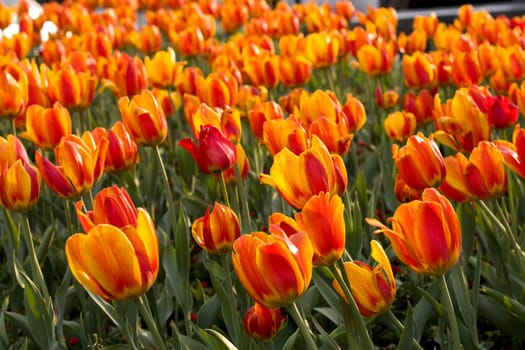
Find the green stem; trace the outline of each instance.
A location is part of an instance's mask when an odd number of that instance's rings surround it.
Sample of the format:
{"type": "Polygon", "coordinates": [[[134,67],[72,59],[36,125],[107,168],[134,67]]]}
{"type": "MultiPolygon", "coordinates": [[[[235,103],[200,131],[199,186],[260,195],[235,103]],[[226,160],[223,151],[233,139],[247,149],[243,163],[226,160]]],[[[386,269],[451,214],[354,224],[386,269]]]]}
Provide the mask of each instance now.
{"type": "Polygon", "coordinates": [[[462,349],[459,330],[454,308],[449,290],[447,284],[446,278],[444,274],[439,276],[439,280],[441,292],[441,298],[445,308],[447,312],[447,316],[449,321],[449,326],[452,333],[452,349],[457,350],[462,349]]]}
{"type": "Polygon", "coordinates": [[[226,311],[230,313],[230,319],[233,323],[233,336],[236,344],[240,344],[242,334],[240,326],[241,325],[239,315],[236,308],[236,301],[237,299],[234,293],[233,284],[231,276],[230,263],[228,258],[230,254],[226,254],[222,256],[222,262],[225,274],[225,278],[227,293],[229,294],[230,302],[226,304],[228,304],[228,311],[226,311]]]}
{"type": "Polygon", "coordinates": [[[241,227],[242,227],[246,230],[242,232],[251,232],[252,228],[250,215],[249,206],[246,194],[246,190],[244,181],[241,176],[239,168],[236,163],[235,167],[235,171],[237,183],[237,189],[240,199],[244,214],[241,227]]]}
{"type": "Polygon", "coordinates": [[[228,194],[223,172],[221,170],[220,175],[220,181],[221,191],[222,191],[225,203],[230,209],[231,207],[231,206],[228,194]]]}
{"type": "Polygon", "coordinates": [[[161,175],[166,191],[168,211],[170,219],[172,224],[172,228],[173,236],[175,236],[174,232],[177,226],[177,217],[175,213],[175,207],[168,176],[162,157],[159,146],[155,146],[155,152],[161,171],[161,175]]]}
{"type": "Polygon", "coordinates": [[[67,237],[68,237],[73,234],[75,229],[74,229],[72,221],[70,205],[69,200],[66,199],[64,202],[64,208],[66,223],[66,227],[69,232],[67,233],[67,237]]]}
{"type": "Polygon", "coordinates": [[[36,252],[34,245],[33,240],[31,229],[28,217],[24,214],[20,214],[20,219],[23,225],[23,236],[29,251],[29,255],[32,271],[32,277],[36,280],[36,284],[39,286],[45,300],[49,297],[49,294],[42,271],[37,257],[36,252]]]}
{"type": "MultiPolygon", "coordinates": [[[[374,347],[366,327],[364,320],[360,313],[356,303],[351,292],[350,284],[347,277],[344,277],[341,274],[335,265],[331,265],[331,269],[336,280],[341,287],[345,296],[350,309],[352,319],[350,321],[355,334],[359,338],[359,343],[353,345],[355,346],[351,348],[372,350],[374,347]]],[[[346,276],[343,261],[339,260],[337,263],[340,265],[340,269],[343,273],[346,276]]]]}
{"type": "Polygon", "coordinates": [[[139,297],[138,301],[139,311],[152,334],[155,341],[156,348],[159,350],[167,350],[166,346],[160,333],[157,325],[154,319],[150,308],[149,303],[144,293],[139,297]]]}
{"type": "Polygon", "coordinates": [[[288,306],[288,310],[295,322],[299,328],[302,335],[306,343],[306,350],[314,350],[318,349],[318,348],[313,338],[313,335],[310,329],[298,308],[297,304],[294,302],[288,306]]]}
{"type": "MultiPolygon", "coordinates": [[[[389,309],[386,314],[387,317],[398,330],[401,334],[404,330],[404,326],[402,322],[397,318],[393,312],[389,309]]],[[[423,350],[423,349],[419,343],[415,338],[412,338],[412,343],[413,347],[419,350],[423,350]]]]}

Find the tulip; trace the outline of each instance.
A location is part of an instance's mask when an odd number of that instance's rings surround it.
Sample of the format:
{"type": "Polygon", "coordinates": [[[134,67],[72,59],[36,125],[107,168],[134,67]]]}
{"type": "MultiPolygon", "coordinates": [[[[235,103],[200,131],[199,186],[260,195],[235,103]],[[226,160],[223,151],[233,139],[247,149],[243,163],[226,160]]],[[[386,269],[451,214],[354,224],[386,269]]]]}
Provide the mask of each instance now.
{"type": "Polygon", "coordinates": [[[301,211],[296,215],[296,219],[302,231],[306,232],[312,243],[314,254],[313,263],[317,266],[328,266],[334,264],[342,255],[345,249],[345,235],[346,237],[344,214],[344,205],[341,199],[338,195],[331,196],[330,193],[321,193],[311,197],[305,204],[301,211]]]}
{"type": "Polygon", "coordinates": [[[256,232],[243,235],[236,239],[233,246],[232,263],[235,271],[242,285],[252,299],[265,307],[271,309],[285,306],[292,303],[307,290],[311,280],[313,268],[312,264],[313,250],[312,245],[306,233],[300,232],[290,236],[273,234],[269,235],[263,232],[256,232]]]}
{"type": "Polygon", "coordinates": [[[410,55],[403,55],[402,64],[403,75],[407,86],[411,88],[433,88],[437,83],[437,68],[431,56],[421,52],[416,52],[410,55]]]}
{"type": "Polygon", "coordinates": [[[506,190],[508,180],[504,165],[504,159],[495,144],[487,141],[481,141],[478,145],[471,153],[469,159],[469,164],[465,167],[465,175],[467,186],[474,195],[481,199],[489,199],[496,198],[503,194],[506,190]]]}
{"type": "Polygon", "coordinates": [[[282,323],[286,321],[286,317],[282,315],[279,308],[269,309],[260,304],[255,303],[255,305],[249,308],[246,312],[243,318],[243,326],[246,332],[254,339],[260,341],[268,341],[271,339],[280,331],[282,323]]]}
{"type": "Polygon", "coordinates": [[[421,199],[402,204],[396,209],[394,216],[387,220],[392,223],[392,230],[377,220],[368,218],[366,220],[368,224],[380,228],[374,233],[384,233],[389,239],[395,254],[401,261],[417,273],[425,275],[442,275],[452,268],[458,261],[461,253],[461,227],[456,213],[450,202],[434,188],[428,188],[423,191],[421,199]]]}
{"type": "Polygon", "coordinates": [[[56,71],[52,70],[47,70],[46,73],[48,94],[52,102],[60,102],[61,105],[71,110],[83,109],[89,107],[93,100],[97,83],[97,79],[89,73],[73,71],[73,68],[68,67],[66,68],[62,68],[56,71]]]}
{"type": "Polygon", "coordinates": [[[152,92],[148,90],[143,90],[138,94],[133,96],[131,100],[126,96],[119,99],[119,107],[123,123],[133,139],[139,146],[156,146],[164,142],[167,136],[168,128],[166,116],[152,92]]]}
{"type": "Polygon", "coordinates": [[[99,180],[103,173],[104,164],[106,151],[108,146],[108,142],[107,138],[101,138],[97,144],[89,132],[85,132],[82,137],[73,134],[64,136],[59,144],[54,148],[56,166],[47,159],[38,151],[35,154],[35,162],[42,175],[43,180],[54,193],[60,197],[65,198],[74,198],[80,196],[90,190],[95,182],[99,180]]]}
{"type": "Polygon", "coordinates": [[[36,167],[18,158],[11,166],[0,173],[0,205],[13,212],[26,212],[36,204],[40,196],[41,182],[41,177],[40,173],[36,167]]]}
{"type": "Polygon", "coordinates": [[[154,225],[149,215],[144,209],[140,208],[134,213],[130,212],[122,212],[119,206],[123,201],[113,200],[106,203],[106,208],[109,212],[106,217],[111,221],[114,215],[118,217],[129,215],[130,220],[125,226],[119,227],[106,223],[99,223],[89,229],[86,234],[76,233],[67,239],[65,246],[66,257],[73,276],[88,290],[108,301],[112,300],[119,301],[136,298],[147,291],[155,282],[159,268],[158,240],[154,225]],[[135,219],[135,225],[131,222],[135,219]]]}
{"type": "Polygon", "coordinates": [[[105,157],[104,170],[105,172],[114,173],[120,173],[132,168],[138,163],[139,158],[137,145],[130,135],[121,121],[117,121],[109,130],[99,127],[95,128],[92,132],[95,139],[108,138],[108,146],[105,157]]]}
{"type": "Polygon", "coordinates": [[[197,77],[203,77],[202,70],[198,67],[188,66],[183,69],[179,78],[175,83],[178,91],[182,95],[188,94],[195,95],[197,94],[197,77]]]}
{"type": "Polygon", "coordinates": [[[45,108],[39,105],[35,104],[28,107],[26,113],[26,131],[21,133],[19,137],[27,139],[34,143],[37,147],[43,150],[51,150],[59,144],[62,137],[72,133],[72,123],[69,111],[56,101],[52,108],[45,108]]]}
{"type": "Polygon", "coordinates": [[[0,117],[5,118],[13,118],[18,116],[23,113],[28,103],[28,78],[26,73],[19,65],[13,64],[7,64],[2,68],[0,70],[0,117]]]}
{"type": "Polygon", "coordinates": [[[481,67],[478,56],[476,51],[466,52],[454,51],[452,54],[453,58],[452,65],[452,79],[456,86],[462,87],[469,86],[475,84],[480,84],[484,78],[482,74],[481,67]]]}
{"type": "Polygon", "coordinates": [[[279,82],[279,78],[280,70],[279,66],[280,62],[279,56],[268,53],[263,51],[261,54],[255,56],[251,56],[244,57],[243,63],[244,69],[249,81],[256,86],[262,85],[270,89],[275,87],[279,82]]]}
{"type": "Polygon", "coordinates": [[[346,124],[346,119],[339,119],[336,121],[331,120],[323,116],[321,116],[311,123],[308,129],[308,135],[310,139],[315,135],[322,141],[329,151],[329,152],[341,155],[345,155],[349,151],[351,142],[353,138],[353,134],[350,133],[347,125],[346,124]]]}
{"type": "Polygon", "coordinates": [[[232,108],[237,104],[238,86],[238,82],[231,73],[222,71],[217,72],[213,72],[205,78],[198,76],[196,78],[196,92],[198,97],[201,102],[205,103],[211,107],[218,107],[224,109],[232,108]]]}
{"type": "Polygon", "coordinates": [[[196,219],[192,224],[191,233],[196,243],[202,248],[210,253],[223,255],[232,250],[234,240],[240,236],[240,226],[238,218],[235,212],[227,206],[215,202],[214,206],[210,214],[210,207],[207,208],[204,216],[196,219]]]}
{"type": "Polygon", "coordinates": [[[441,192],[450,199],[459,202],[466,202],[475,199],[476,197],[470,190],[465,175],[465,171],[469,163],[468,159],[461,153],[458,153],[454,156],[449,156],[444,158],[446,171],[446,175],[444,180],[439,187],[440,192],[441,192]]]}
{"type": "Polygon", "coordinates": [[[324,117],[332,121],[337,122],[339,117],[338,115],[341,108],[340,103],[334,93],[330,91],[324,91],[319,89],[310,94],[304,91],[300,96],[298,117],[300,117],[301,122],[307,130],[311,123],[320,118],[324,117]]]}
{"type": "Polygon", "coordinates": [[[514,129],[512,140],[512,143],[505,140],[495,140],[494,143],[498,148],[503,157],[505,164],[513,171],[523,178],[525,178],[525,129],[521,128],[519,124],[517,124],[514,129]]]}
{"type": "MultiPolygon", "coordinates": [[[[351,292],[354,299],[362,316],[367,317],[373,317],[381,314],[385,312],[390,308],[396,293],[396,285],[390,262],[386,253],[378,241],[373,240],[370,242],[371,248],[371,257],[379,264],[373,267],[363,262],[355,260],[351,262],[344,262],[345,273],[351,282],[351,292]]],[[[332,286],[342,298],[348,303],[341,287],[335,279],[332,286]]]]}
{"type": "Polygon", "coordinates": [[[402,99],[402,105],[404,111],[412,113],[415,117],[418,125],[422,125],[432,120],[433,104],[433,96],[429,91],[425,89],[421,89],[418,94],[411,91],[405,94],[402,99]]]}
{"type": "Polygon", "coordinates": [[[0,173],[4,171],[13,165],[16,161],[20,159],[24,163],[29,163],[29,158],[27,152],[22,143],[15,135],[9,134],[6,139],[0,135],[0,173]]]}
{"type": "Polygon", "coordinates": [[[245,180],[249,173],[250,167],[248,158],[241,143],[237,143],[235,146],[236,150],[236,166],[226,170],[222,173],[224,180],[226,184],[232,183],[236,183],[237,181],[236,167],[237,167],[241,179],[245,180]]]}
{"type": "Polygon", "coordinates": [[[252,131],[257,139],[261,140],[263,137],[263,127],[266,121],[269,120],[284,119],[284,114],[282,108],[276,102],[272,101],[267,101],[255,105],[253,108],[248,111],[248,120],[252,131]]]}
{"type": "Polygon", "coordinates": [[[383,40],[378,40],[376,44],[365,44],[357,51],[357,58],[361,69],[368,74],[373,76],[387,73],[391,71],[393,66],[395,53],[395,47],[393,42],[391,41],[387,43],[383,40]]]}
{"type": "Polygon", "coordinates": [[[435,35],[439,22],[436,14],[433,12],[428,15],[429,16],[425,16],[415,15],[413,22],[413,30],[422,30],[426,33],[427,37],[431,38],[435,35]]]}
{"type": "Polygon", "coordinates": [[[399,141],[403,141],[410,136],[414,134],[417,126],[417,122],[416,118],[413,113],[402,111],[397,111],[388,114],[384,121],[384,129],[388,137],[393,140],[399,141]]]}
{"type": "Polygon", "coordinates": [[[396,145],[392,145],[392,152],[395,165],[398,170],[400,175],[407,184],[409,186],[417,190],[422,190],[428,187],[438,186],[443,181],[445,174],[445,169],[444,160],[438,147],[431,137],[430,140],[420,133],[409,137],[406,145],[400,148],[396,145]]]}
{"type": "Polygon", "coordinates": [[[119,54],[108,61],[107,73],[103,75],[106,79],[104,84],[119,98],[127,96],[128,98],[141,93],[147,87],[148,83],[146,69],[142,60],[137,56],[131,57],[126,54],[119,54]]]}
{"type": "Polygon", "coordinates": [[[427,42],[427,33],[423,30],[414,30],[408,35],[403,32],[398,36],[397,40],[400,52],[404,54],[412,54],[416,52],[423,52],[426,50],[427,42]]]}
{"type": "Polygon", "coordinates": [[[143,25],[139,31],[132,31],[129,35],[128,39],[137,49],[143,53],[148,54],[152,53],[157,52],[161,49],[162,43],[162,38],[160,30],[158,26],[154,25],[143,25]]]}
{"type": "Polygon", "coordinates": [[[189,95],[185,95],[185,109],[189,110],[195,108],[195,110],[189,114],[187,119],[192,129],[194,138],[198,139],[202,127],[206,125],[212,125],[221,131],[231,142],[236,143],[240,140],[242,130],[240,116],[238,111],[224,110],[217,108],[213,108],[204,103],[201,103],[197,106],[191,106],[191,108],[187,108],[191,104],[198,101],[190,101],[192,100],[189,95]]]}
{"type": "Polygon", "coordinates": [[[305,55],[315,68],[328,67],[336,63],[339,56],[340,46],[340,42],[331,34],[324,32],[317,32],[308,35],[305,39],[305,55]]]}
{"type": "Polygon", "coordinates": [[[486,106],[488,109],[488,120],[491,125],[498,129],[503,129],[516,123],[518,119],[520,111],[518,106],[510,102],[509,98],[506,96],[489,96],[486,101],[486,106]]]}
{"type": "Polygon", "coordinates": [[[210,125],[204,125],[199,132],[198,145],[191,139],[187,138],[179,141],[179,145],[189,151],[195,160],[201,172],[206,174],[226,170],[234,166],[236,159],[236,150],[234,145],[226,137],[221,131],[214,126],[210,125]]]}
{"type": "Polygon", "coordinates": [[[186,62],[177,62],[174,50],[170,47],[165,51],[157,51],[152,58],[148,56],[144,58],[144,63],[149,83],[158,88],[167,88],[172,87],[181,79],[183,68],[186,62]]]}
{"type": "Polygon", "coordinates": [[[378,85],[375,90],[376,96],[376,103],[380,108],[385,109],[389,109],[394,107],[398,105],[399,99],[399,95],[397,91],[390,89],[387,90],[383,92],[380,85],[378,85]]]}
{"type": "Polygon", "coordinates": [[[346,101],[342,108],[341,117],[345,119],[349,129],[350,133],[356,132],[362,128],[366,122],[366,113],[365,108],[361,101],[349,93],[348,92],[346,101]]]}
{"type": "Polygon", "coordinates": [[[342,194],[346,189],[348,179],[345,166],[341,157],[337,154],[331,155],[326,147],[318,137],[314,135],[310,148],[298,155],[294,154],[290,149],[285,148],[275,155],[273,164],[270,170],[270,174],[260,174],[259,179],[261,183],[275,187],[287,203],[300,210],[311,197],[322,192],[327,192],[331,194],[342,194]]]}
{"type": "Polygon", "coordinates": [[[311,75],[312,69],[312,65],[306,58],[302,56],[286,57],[281,56],[279,64],[279,75],[280,81],[284,86],[288,87],[301,86],[305,84],[309,81],[311,75]]]}

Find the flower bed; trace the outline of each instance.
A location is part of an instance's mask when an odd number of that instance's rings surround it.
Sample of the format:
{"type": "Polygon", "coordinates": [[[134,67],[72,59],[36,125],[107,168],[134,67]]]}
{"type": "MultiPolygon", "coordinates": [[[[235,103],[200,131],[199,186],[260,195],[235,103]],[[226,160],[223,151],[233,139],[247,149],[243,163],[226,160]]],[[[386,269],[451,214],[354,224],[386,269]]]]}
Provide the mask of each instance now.
{"type": "Polygon", "coordinates": [[[264,1],[86,1],[43,4],[43,12],[34,16],[22,0],[17,7],[0,6],[0,28],[7,28],[16,12],[20,32],[2,36],[0,75],[0,170],[2,305],[0,312],[0,349],[225,349],[522,348],[525,315],[524,186],[525,129],[521,125],[525,111],[524,17],[497,15],[464,4],[449,25],[432,13],[414,16],[410,30],[401,31],[394,8],[370,8],[364,14],[345,1],[330,5],[277,3],[273,9],[264,1]],[[42,41],[42,30],[52,23],[58,29],[42,41]]]}

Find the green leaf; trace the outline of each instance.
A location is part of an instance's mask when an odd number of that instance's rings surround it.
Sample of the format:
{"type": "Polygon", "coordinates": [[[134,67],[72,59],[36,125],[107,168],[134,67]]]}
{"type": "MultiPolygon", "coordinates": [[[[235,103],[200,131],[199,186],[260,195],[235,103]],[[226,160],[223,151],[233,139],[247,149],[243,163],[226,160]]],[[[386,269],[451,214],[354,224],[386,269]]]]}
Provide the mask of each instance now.
{"type": "Polygon", "coordinates": [[[413,316],[413,311],[412,307],[409,303],[408,305],[404,324],[404,328],[399,340],[397,348],[399,349],[408,350],[412,349],[413,345],[412,342],[414,338],[415,328],[415,324],[413,316]]]}
{"type": "Polygon", "coordinates": [[[292,350],[296,349],[296,346],[295,345],[299,335],[299,329],[297,329],[286,341],[282,347],[281,350],[292,350]]]}
{"type": "Polygon", "coordinates": [[[512,313],[522,320],[525,320],[525,306],[521,303],[513,298],[500,292],[488,287],[483,286],[485,287],[481,287],[480,292],[491,297],[499,302],[504,309],[512,313]]]}
{"type": "Polygon", "coordinates": [[[229,341],[224,335],[217,331],[213,329],[209,329],[209,328],[205,330],[210,333],[220,340],[226,347],[229,350],[238,350],[236,346],[229,341]]]}
{"type": "Polygon", "coordinates": [[[217,319],[221,308],[221,304],[219,296],[215,294],[205,302],[199,310],[197,314],[197,325],[202,328],[208,328],[212,326],[217,319]]]}
{"type": "Polygon", "coordinates": [[[114,324],[120,327],[123,326],[121,323],[120,317],[115,307],[103,300],[100,296],[96,295],[91,292],[87,290],[86,290],[90,297],[111,320],[114,324]]]}
{"type": "Polygon", "coordinates": [[[6,329],[5,319],[6,311],[8,307],[9,303],[9,297],[7,297],[3,300],[0,312],[0,343],[2,346],[2,348],[7,348],[8,343],[9,345],[9,340],[8,335],[6,329]]]}
{"type": "Polygon", "coordinates": [[[312,277],[313,282],[315,287],[330,307],[331,310],[335,313],[334,317],[336,317],[336,324],[340,324],[343,320],[342,313],[340,309],[340,298],[338,294],[334,290],[331,285],[326,282],[321,274],[319,269],[314,269],[312,277]]]}
{"type": "Polygon", "coordinates": [[[313,318],[311,320],[315,327],[318,331],[322,340],[323,345],[320,349],[328,349],[341,350],[341,348],[337,343],[322,327],[316,320],[317,319],[313,318]]]}

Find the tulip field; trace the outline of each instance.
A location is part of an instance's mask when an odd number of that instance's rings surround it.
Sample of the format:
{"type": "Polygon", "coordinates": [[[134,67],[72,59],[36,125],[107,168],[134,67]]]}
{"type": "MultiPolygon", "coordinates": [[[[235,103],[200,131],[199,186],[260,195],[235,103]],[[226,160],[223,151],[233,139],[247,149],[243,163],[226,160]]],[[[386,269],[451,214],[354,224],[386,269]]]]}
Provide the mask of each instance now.
{"type": "Polygon", "coordinates": [[[0,349],[192,349],[286,350],[297,349],[521,349],[525,347],[525,92],[525,17],[495,16],[480,7],[463,4],[450,24],[429,11],[413,18],[411,32],[400,31],[395,8],[356,9],[351,2],[286,4],[255,0],[87,0],[44,3],[38,12],[23,0],[15,6],[0,5],[0,29],[18,22],[18,31],[0,35],[0,349]]]}

